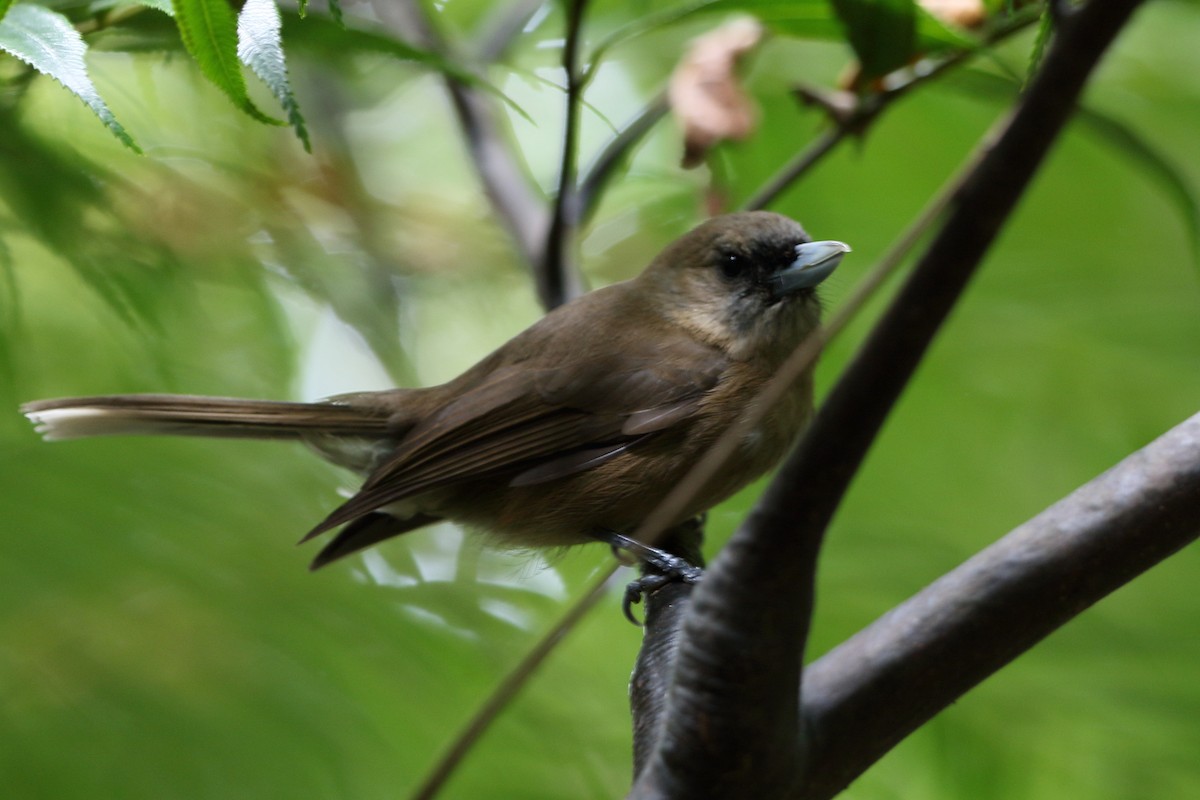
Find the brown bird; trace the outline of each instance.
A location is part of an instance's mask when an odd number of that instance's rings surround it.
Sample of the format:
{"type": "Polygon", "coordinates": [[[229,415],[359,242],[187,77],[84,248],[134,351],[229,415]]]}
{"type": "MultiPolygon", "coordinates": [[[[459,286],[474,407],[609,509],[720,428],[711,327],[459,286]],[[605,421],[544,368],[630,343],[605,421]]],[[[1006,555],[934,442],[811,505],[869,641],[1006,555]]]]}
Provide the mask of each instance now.
{"type": "MultiPolygon", "coordinates": [[[[561,546],[593,541],[628,544],[627,535],[751,402],[796,345],[818,325],[820,307],[814,288],[833,271],[849,247],[839,242],[813,242],[796,222],[771,212],[748,212],[711,219],[665,248],[640,276],[585,295],[553,311],[454,380],[435,387],[346,394],[310,404],[178,395],[138,394],[43,400],[21,407],[47,440],[114,434],[171,434],[301,440],[331,461],[365,475],[362,488],[303,537],[342,528],[314,559],[313,569],[385,539],[445,519],[485,532],[502,546],[561,546]]],[[[806,423],[812,410],[812,374],[804,374],[744,440],[734,456],[675,522],[683,522],[723,500],[777,463],[806,423]]]]}

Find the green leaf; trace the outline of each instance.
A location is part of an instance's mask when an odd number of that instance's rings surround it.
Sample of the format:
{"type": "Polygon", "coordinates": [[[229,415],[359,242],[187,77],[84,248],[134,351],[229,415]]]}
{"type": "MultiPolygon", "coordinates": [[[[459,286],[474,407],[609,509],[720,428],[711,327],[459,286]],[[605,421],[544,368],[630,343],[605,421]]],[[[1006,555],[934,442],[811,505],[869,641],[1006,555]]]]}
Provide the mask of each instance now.
{"type": "Polygon", "coordinates": [[[328,0],[328,6],[331,17],[338,26],[344,28],[345,24],[340,0],[328,0]]]}
{"type": "Polygon", "coordinates": [[[824,39],[840,38],[840,31],[833,17],[827,0],[692,0],[681,4],[643,15],[630,24],[621,27],[600,41],[590,54],[589,61],[594,64],[610,49],[640,36],[675,25],[702,15],[741,12],[751,14],[771,30],[784,35],[824,39]]]}
{"type": "Polygon", "coordinates": [[[1176,208],[1183,220],[1189,235],[1194,263],[1200,265],[1200,201],[1194,188],[1186,179],[1184,171],[1165,154],[1148,141],[1136,130],[1119,119],[1086,107],[1079,107],[1076,118],[1117,152],[1122,155],[1160,188],[1176,208]]]}
{"type": "Polygon", "coordinates": [[[96,90],[88,75],[84,57],[88,48],[70,22],[59,14],[41,6],[20,3],[11,6],[0,22],[0,48],[44,74],[57,81],[83,101],[110,131],[128,147],[141,154],[140,148],[118,122],[96,90]]]}
{"type": "MultiPolygon", "coordinates": [[[[1162,190],[1175,207],[1186,226],[1194,262],[1200,266],[1200,195],[1186,178],[1184,170],[1124,121],[1082,105],[1076,112],[1076,120],[1135,166],[1162,190]]],[[[1019,96],[1020,86],[1017,81],[994,74],[973,69],[960,71],[948,85],[968,91],[974,96],[987,94],[1010,103],[1019,96]]]]}
{"type": "MultiPolygon", "coordinates": [[[[752,15],[774,33],[791,37],[832,41],[846,38],[847,24],[834,15],[830,0],[692,0],[645,15],[605,37],[593,50],[590,61],[595,62],[609,49],[636,37],[705,15],[743,13],[752,15]]],[[[892,69],[902,65],[915,53],[943,52],[949,49],[970,49],[978,46],[974,39],[944,24],[909,0],[851,0],[848,6],[883,6],[882,11],[870,8],[865,25],[874,25],[891,38],[884,43],[895,52],[892,69]]]]}
{"type": "Polygon", "coordinates": [[[942,53],[948,50],[976,50],[981,46],[979,41],[959,28],[944,23],[921,6],[916,6],[916,29],[917,49],[923,54],[931,54],[942,53]]]}
{"type": "Polygon", "coordinates": [[[1027,74],[1031,80],[1040,67],[1045,51],[1053,33],[1054,19],[1047,7],[1042,13],[1031,54],[1027,74]]]}
{"type": "Polygon", "coordinates": [[[903,66],[917,53],[916,24],[917,15],[914,0],[831,0],[832,6],[845,28],[847,38],[861,64],[863,79],[877,78],[903,66]]]}
{"type": "Polygon", "coordinates": [[[14,0],[0,0],[0,20],[2,20],[11,6],[14,0]]]}
{"type": "Polygon", "coordinates": [[[311,152],[311,145],[303,118],[288,79],[287,67],[281,39],[281,18],[274,0],[247,0],[238,17],[237,27],[238,39],[237,55],[271,90],[285,112],[288,123],[292,126],[307,152],[311,152]]]}
{"type": "Polygon", "coordinates": [[[174,17],[174,8],[171,0],[139,0],[140,4],[160,11],[170,16],[174,17]]]}
{"type": "Polygon", "coordinates": [[[174,0],[175,17],[184,45],[206,77],[229,97],[235,106],[260,122],[280,125],[286,124],[261,112],[249,98],[238,57],[237,20],[232,9],[225,0],[174,0]]]}
{"type": "Polygon", "coordinates": [[[314,16],[301,21],[290,15],[284,18],[284,35],[291,50],[303,49],[333,63],[342,63],[364,53],[376,53],[421,64],[468,85],[488,92],[525,119],[533,121],[524,110],[496,87],[478,75],[435,52],[418,48],[380,32],[356,28],[341,28],[327,18],[314,16]]]}

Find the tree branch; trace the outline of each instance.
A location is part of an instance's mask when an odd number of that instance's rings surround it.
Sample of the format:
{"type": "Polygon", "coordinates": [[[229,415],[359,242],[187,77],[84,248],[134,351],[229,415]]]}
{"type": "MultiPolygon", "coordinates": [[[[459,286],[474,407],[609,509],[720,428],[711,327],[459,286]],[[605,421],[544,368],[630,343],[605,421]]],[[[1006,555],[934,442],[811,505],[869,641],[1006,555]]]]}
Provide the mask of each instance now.
{"type": "Polygon", "coordinates": [[[1085,609],[1200,536],[1200,417],[1198,413],[984,550],[808,667],[803,684],[803,714],[809,729],[820,732],[811,744],[810,759],[825,766],[808,774],[804,789],[794,796],[808,799],[832,797],[898,742],[973,687],[1085,609]]]}
{"type": "MultiPolygon", "coordinates": [[[[1071,16],[1022,100],[951,203],[949,218],[859,353],[838,382],[809,431],[746,523],[737,531],[695,593],[683,626],[660,742],[635,783],[631,797],[746,796],[789,796],[804,773],[804,753],[813,746],[799,719],[800,660],[811,617],[816,557],[827,524],[887,415],[935,335],[1070,116],[1087,78],[1141,0],[1094,0],[1071,16]]],[[[835,772],[840,766],[813,761],[814,767],[835,772]]]]}
{"type": "Polygon", "coordinates": [[[558,187],[554,198],[544,250],[535,272],[538,294],[544,309],[554,308],[579,293],[581,287],[575,280],[579,273],[571,252],[576,227],[573,223],[579,218],[576,173],[578,153],[579,119],[583,87],[579,68],[582,20],[588,0],[571,0],[567,5],[566,31],[563,48],[563,66],[565,77],[565,117],[558,187]]]}

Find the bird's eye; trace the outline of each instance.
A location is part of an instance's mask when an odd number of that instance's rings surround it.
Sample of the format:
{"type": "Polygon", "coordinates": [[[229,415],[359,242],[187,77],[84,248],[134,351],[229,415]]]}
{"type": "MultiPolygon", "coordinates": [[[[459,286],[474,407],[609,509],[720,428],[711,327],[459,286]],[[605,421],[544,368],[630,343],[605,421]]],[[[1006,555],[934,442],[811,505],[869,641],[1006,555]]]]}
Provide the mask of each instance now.
{"type": "Polygon", "coordinates": [[[731,279],[737,277],[743,273],[746,261],[743,257],[735,253],[726,253],[722,255],[720,263],[720,270],[723,276],[731,279]]]}

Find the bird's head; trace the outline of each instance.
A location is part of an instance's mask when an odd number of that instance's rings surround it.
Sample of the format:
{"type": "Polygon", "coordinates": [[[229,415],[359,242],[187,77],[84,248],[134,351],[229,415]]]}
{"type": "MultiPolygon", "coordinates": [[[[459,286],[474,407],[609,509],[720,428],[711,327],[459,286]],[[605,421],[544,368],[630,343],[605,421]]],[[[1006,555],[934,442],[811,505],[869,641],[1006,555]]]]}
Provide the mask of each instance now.
{"type": "Polygon", "coordinates": [[[671,320],[726,351],[733,359],[742,360],[769,353],[785,355],[819,323],[820,306],[815,287],[831,274],[850,247],[838,241],[812,241],[799,224],[788,218],[771,212],[757,211],[724,215],[705,222],[663,250],[637,280],[671,320]]]}

